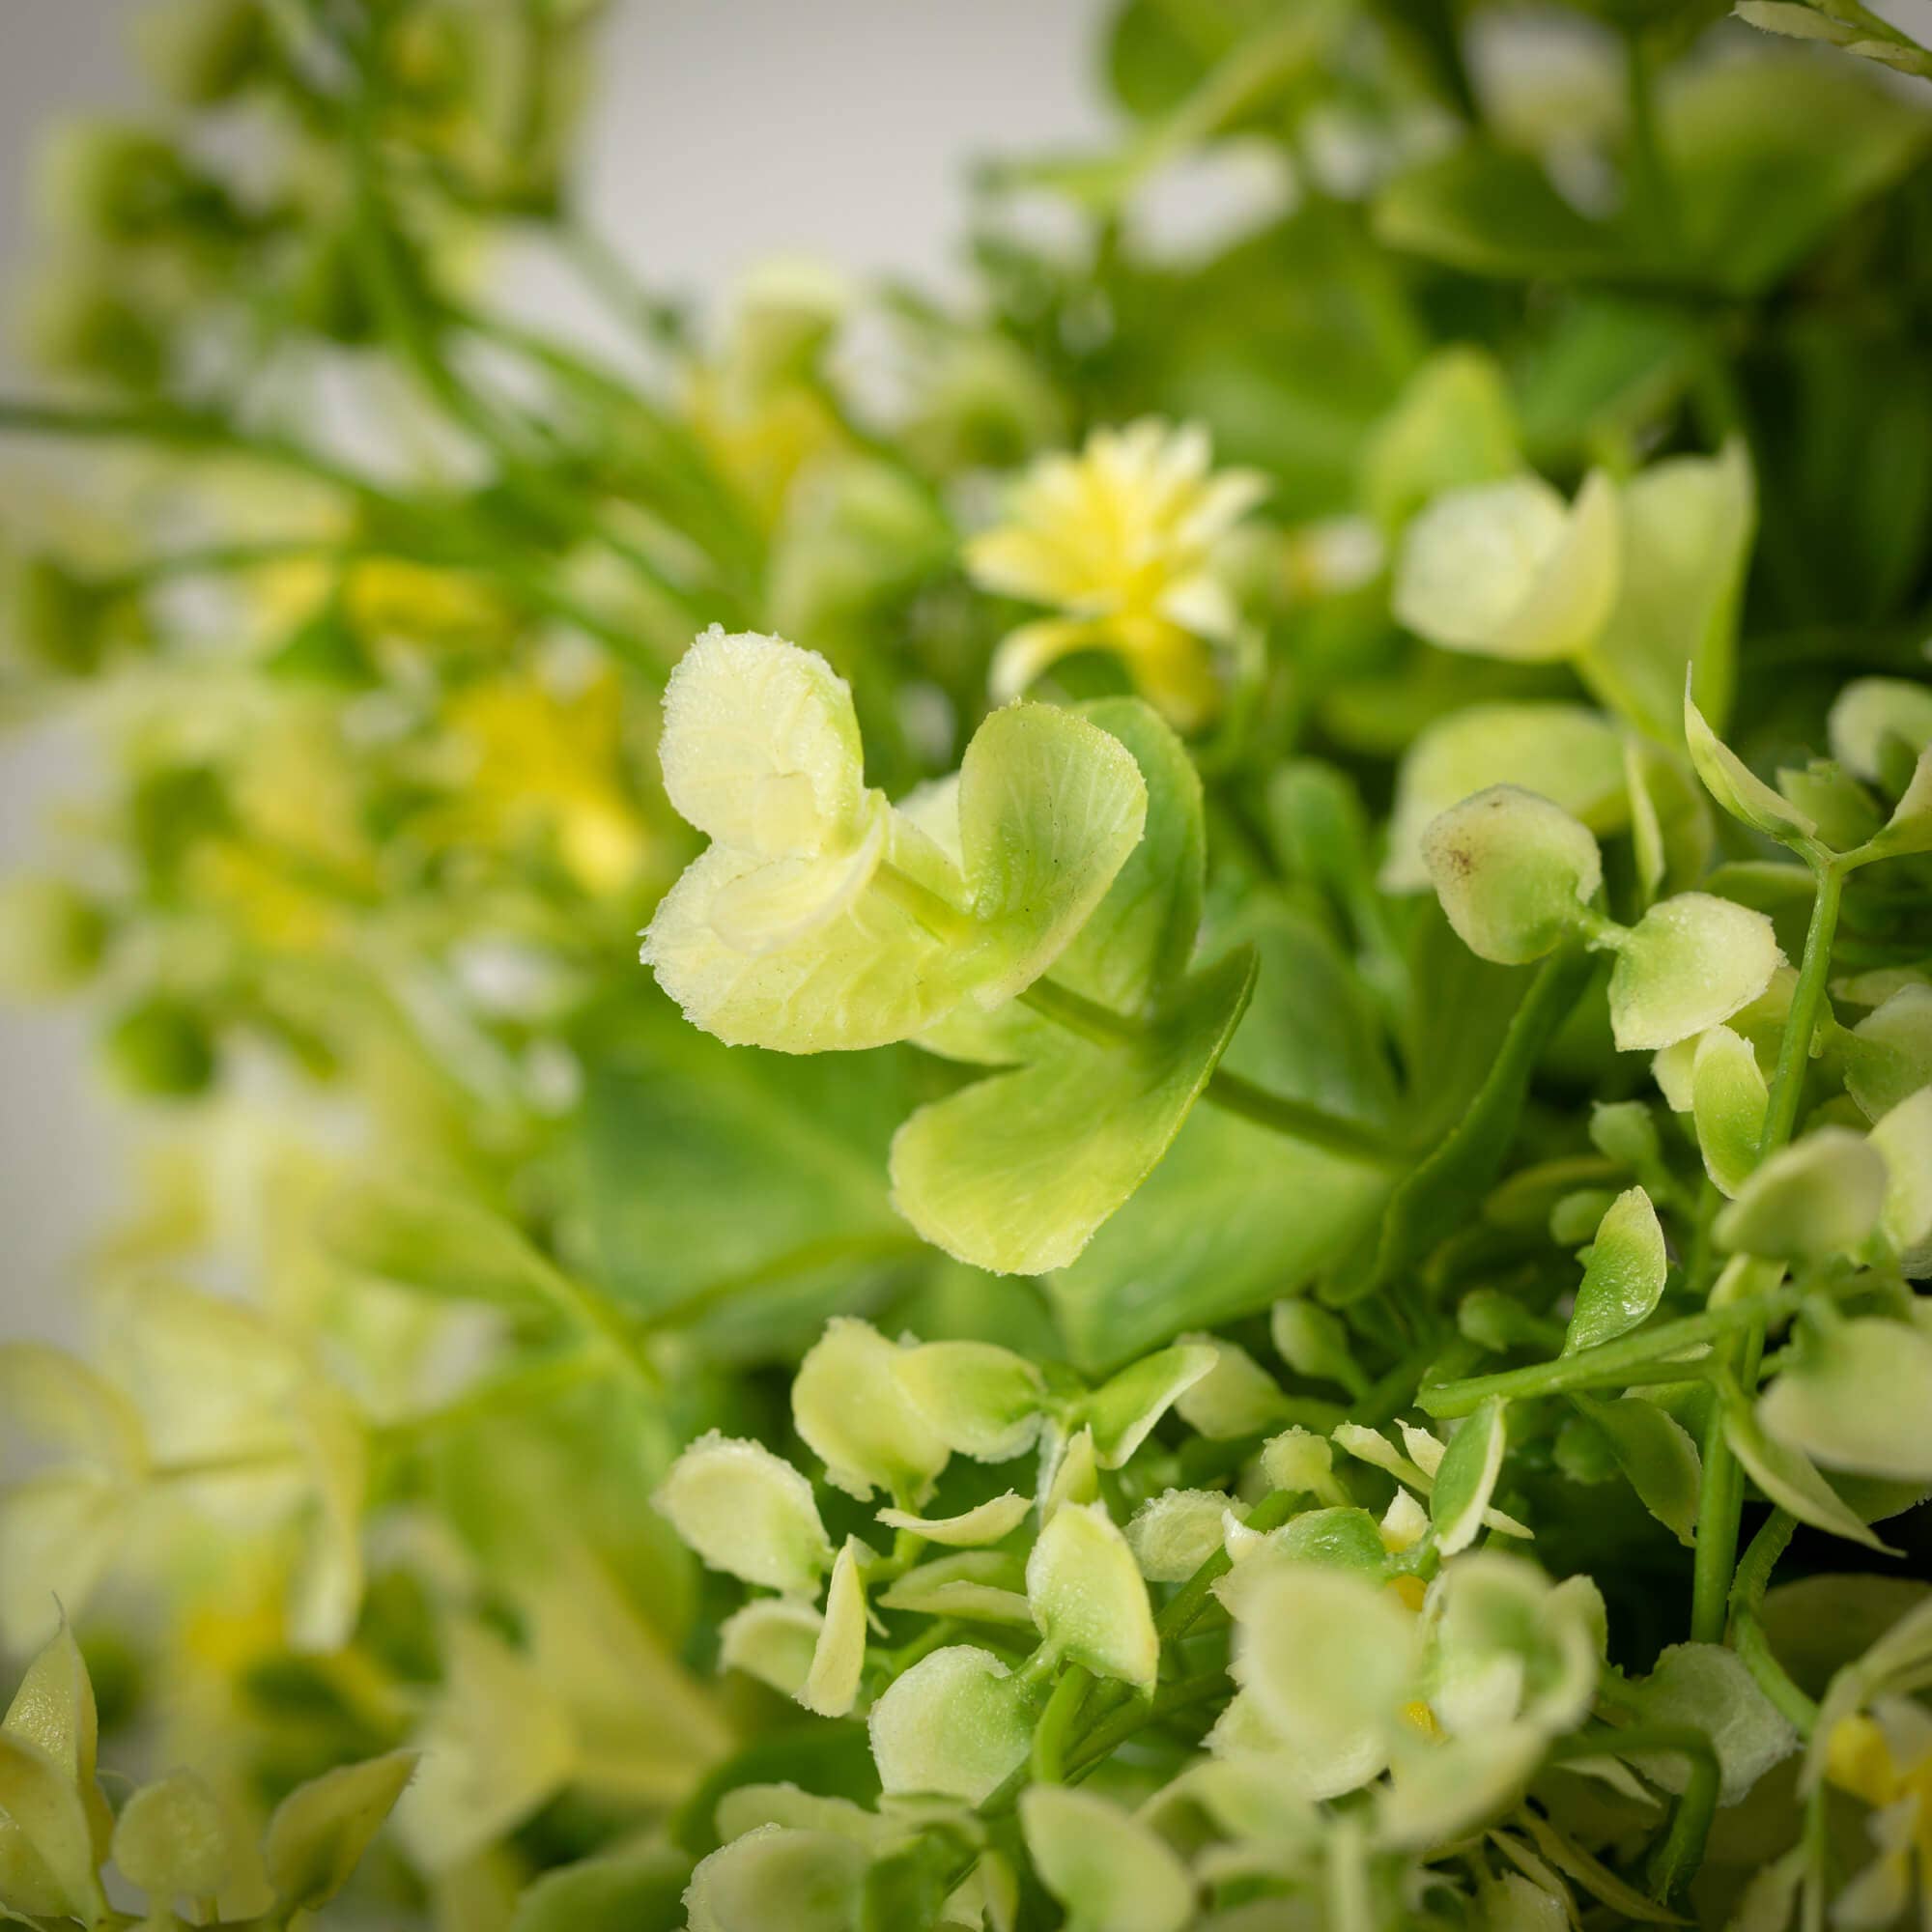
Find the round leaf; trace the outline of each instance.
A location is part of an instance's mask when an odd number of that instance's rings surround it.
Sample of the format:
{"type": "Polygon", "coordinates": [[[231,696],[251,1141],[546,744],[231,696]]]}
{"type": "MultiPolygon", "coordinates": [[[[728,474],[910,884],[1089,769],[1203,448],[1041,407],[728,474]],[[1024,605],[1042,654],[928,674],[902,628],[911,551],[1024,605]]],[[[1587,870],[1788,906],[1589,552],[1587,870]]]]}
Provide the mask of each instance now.
{"type": "Polygon", "coordinates": [[[1522,964],[1550,952],[1576,930],[1602,880],[1601,854],[1589,830],[1556,805],[1516,785],[1494,785],[1446,810],[1432,822],[1423,839],[1423,860],[1447,918],[1464,943],[1480,957],[1503,964],[1522,964]]]}
{"type": "Polygon", "coordinates": [[[1027,1758],[1033,1728],[1005,1665],[990,1653],[966,1645],[936,1650],[897,1678],[879,1699],[868,1718],[871,1747],[883,1787],[889,1793],[934,1793],[978,1805],[1027,1758]]]}
{"type": "Polygon", "coordinates": [[[832,1547],[821,1522],[810,1484],[796,1469],[757,1442],[729,1438],[713,1430],[681,1453],[654,1496],[655,1505],[706,1564],[749,1582],[787,1593],[810,1594],[833,1560],[832,1547]]]}
{"type": "Polygon", "coordinates": [[[1609,989],[1609,1005],[1615,1044],[1621,1051],[1658,1050],[1723,1022],[1765,992],[1781,958],[1771,921],[1759,912],[1705,894],[1687,893],[1656,904],[1618,942],[1609,989]]]}

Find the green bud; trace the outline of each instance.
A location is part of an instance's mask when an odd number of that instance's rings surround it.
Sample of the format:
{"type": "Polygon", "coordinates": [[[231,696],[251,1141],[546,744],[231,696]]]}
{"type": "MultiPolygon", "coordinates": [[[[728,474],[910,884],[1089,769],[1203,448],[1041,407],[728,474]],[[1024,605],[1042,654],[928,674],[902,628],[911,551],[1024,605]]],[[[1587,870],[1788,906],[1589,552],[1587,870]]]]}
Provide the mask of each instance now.
{"type": "Polygon", "coordinates": [[[1297,1375],[1313,1379],[1335,1382],[1354,1397],[1365,1393],[1370,1380],[1354,1360],[1349,1330],[1340,1316],[1305,1295],[1276,1301],[1270,1312],[1270,1336],[1277,1352],[1297,1375]]]}
{"type": "Polygon", "coordinates": [[[1601,856],[1595,838],[1582,824],[1549,801],[1512,785],[1495,785],[1462,802],[1433,821],[1423,838],[1424,863],[1445,913],[1460,937],[1478,956],[1502,964],[1524,964],[1549,953],[1577,929],[1602,881],[1601,856]]]}
{"type": "Polygon", "coordinates": [[[107,921],[98,904],[67,881],[43,875],[18,874],[0,887],[0,991],[32,999],[69,992],[87,980],[98,967],[107,943],[107,921]]]}
{"type": "Polygon", "coordinates": [[[267,69],[273,45],[259,0],[168,0],[148,13],[139,23],[140,52],[158,88],[171,100],[190,109],[216,105],[231,99],[267,69]]]}
{"type": "Polygon", "coordinates": [[[1661,1159],[1661,1143],[1650,1106],[1640,1101],[1608,1102],[1593,1103],[1588,1132],[1593,1146],[1607,1158],[1633,1170],[1640,1170],[1661,1159]]]}
{"type": "Polygon", "coordinates": [[[215,1043],[204,1014],[194,1007],[166,995],[156,995],[124,1011],[105,1036],[104,1048],[111,1072],[132,1093],[148,1097],[187,1098],[203,1093],[213,1084],[217,1066],[215,1043]]]}

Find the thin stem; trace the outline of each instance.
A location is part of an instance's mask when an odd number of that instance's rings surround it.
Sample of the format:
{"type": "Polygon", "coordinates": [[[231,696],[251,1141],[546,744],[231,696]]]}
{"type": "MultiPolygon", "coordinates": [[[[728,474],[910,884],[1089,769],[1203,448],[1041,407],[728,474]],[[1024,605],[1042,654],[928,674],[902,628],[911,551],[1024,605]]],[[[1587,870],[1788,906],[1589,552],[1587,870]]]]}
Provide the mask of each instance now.
{"type": "Polygon", "coordinates": [[[1120,1711],[1105,1722],[1095,1725],[1076,1747],[1066,1772],[1067,1782],[1078,1781],[1099,1766],[1120,1745],[1159,1719],[1210,1698],[1225,1695],[1228,1686],[1227,1671],[1217,1666],[1162,1685],[1147,1704],[1120,1711]]]}
{"type": "Polygon", "coordinates": [[[1835,864],[1820,867],[1799,979],[1794,990],[1773,1078],[1760,1151],[1761,1159],[1785,1145],[1791,1137],[1800,1109],[1814,1040],[1830,977],[1832,946],[1841,903],[1844,874],[1835,864]]]}
{"type": "Polygon", "coordinates": [[[1036,1727],[1031,1762],[1033,1780],[1037,1783],[1058,1783],[1064,1780],[1065,1752],[1070,1733],[1094,1679],[1085,1667],[1074,1663],[1064,1670],[1036,1727]]]}
{"type": "Polygon", "coordinates": [[[1657,122],[1652,52],[1640,31],[1631,31],[1627,37],[1625,54],[1626,99],[1630,126],[1629,190],[1630,212],[1636,226],[1665,261],[1681,254],[1682,236],[1675,191],[1657,122]]]}
{"type": "Polygon", "coordinates": [[[1730,1595],[1732,1643],[1767,1698],[1785,1716],[1801,1738],[1808,1738],[1815,1726],[1819,1707],[1789,1676],[1773,1653],[1761,1620],[1762,1602],[1772,1570],[1784,1551],[1796,1528],[1796,1519],[1784,1509],[1776,1509],[1761,1526],[1738,1565],[1730,1595]]]}
{"type": "MultiPolygon", "coordinates": [[[[1276,1133],[1349,1158],[1393,1167],[1402,1159],[1378,1134],[1308,1103],[1274,1094],[1218,1066],[1210,1075],[1203,1095],[1209,1103],[1276,1133]]],[[[1049,979],[1041,979],[1019,995],[1020,1002],[1062,1028],[1103,1047],[1129,1044],[1143,1037],[1147,1029],[1139,1022],[1093,1001],[1049,979]]]]}
{"type": "MultiPolygon", "coordinates": [[[[1801,1297],[1795,1289],[1784,1288],[1745,1300],[1660,1323],[1551,1361],[1422,1388],[1417,1403],[1430,1415],[1443,1419],[1470,1414],[1490,1396],[1519,1399],[1572,1392],[1616,1378],[1693,1346],[1771,1321],[1796,1308],[1801,1297]]],[[[1696,1379],[1700,1372],[1699,1364],[1686,1364],[1675,1379],[1696,1379]]]]}

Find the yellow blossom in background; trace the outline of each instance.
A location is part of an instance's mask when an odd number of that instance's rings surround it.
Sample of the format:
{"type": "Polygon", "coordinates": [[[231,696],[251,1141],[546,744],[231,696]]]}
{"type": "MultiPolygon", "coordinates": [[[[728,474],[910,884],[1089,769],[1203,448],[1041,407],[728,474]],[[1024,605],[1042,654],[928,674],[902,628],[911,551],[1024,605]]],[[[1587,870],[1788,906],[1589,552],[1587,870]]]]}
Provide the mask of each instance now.
{"type": "Polygon", "coordinates": [[[561,864],[586,892],[602,895],[619,891],[638,874],[646,843],[643,821],[623,781],[621,692],[616,678],[603,674],[573,692],[557,692],[534,676],[507,676],[469,687],[450,700],[446,720],[464,753],[455,801],[439,822],[450,837],[512,846],[534,838],[553,838],[561,864]]]}
{"type": "Polygon", "coordinates": [[[1879,1856],[1839,1894],[1833,1910],[1833,1923],[1849,1928],[1891,1924],[1917,1893],[1919,1917],[1932,1923],[1932,1715],[1916,1701],[1902,1696],[1877,1699],[1869,1712],[1846,1716],[1832,1729],[1827,1747],[1827,1775],[1830,1781],[1874,1808],[1868,1824],[1879,1856]]]}
{"type": "Polygon", "coordinates": [[[1017,696],[1058,658],[1084,649],[1111,650],[1122,657],[1137,688],[1181,728],[1195,728],[1211,719],[1222,700],[1210,645],[1231,640],[1238,624],[1235,605],[1216,566],[1220,541],[1267,490],[1264,478],[1243,469],[1212,473],[1209,437],[1199,424],[1174,428],[1150,417],[1120,430],[1096,430],[1077,457],[1062,453],[1040,459],[1023,475],[1009,503],[1009,521],[973,540],[966,549],[967,570],[982,587],[1059,610],[1063,615],[1023,625],[1006,638],[993,658],[992,690],[1000,702],[1017,696]]]}

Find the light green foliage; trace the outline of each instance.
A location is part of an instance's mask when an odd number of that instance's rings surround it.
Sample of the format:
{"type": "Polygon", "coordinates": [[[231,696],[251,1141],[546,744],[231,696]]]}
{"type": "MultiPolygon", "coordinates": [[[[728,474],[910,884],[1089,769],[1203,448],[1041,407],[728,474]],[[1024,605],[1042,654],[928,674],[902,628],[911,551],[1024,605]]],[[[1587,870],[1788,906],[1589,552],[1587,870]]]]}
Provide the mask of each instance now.
{"type": "Polygon", "coordinates": [[[903,1673],[875,1704],[868,1719],[872,1752],[886,1792],[937,1793],[977,1804],[1024,1760],[1031,1743],[1031,1722],[1005,1666],[988,1652],[960,1644],[937,1650],[903,1673]]]}
{"type": "Polygon", "coordinates": [[[1376,1584],[1343,1570],[1304,1562],[1269,1560],[1236,1601],[1235,1677],[1264,1726],[1293,1748],[1290,1763],[1295,1787],[1311,1797],[1327,1797],[1357,1788],[1386,1764],[1399,1709],[1412,1692],[1420,1642],[1412,1618],[1376,1584]]]}
{"type": "Polygon", "coordinates": [[[1602,872],[1598,844],[1587,829],[1559,807],[1515,785],[1494,785],[1448,810],[1432,822],[1423,839],[1423,860],[1449,922],[1474,953],[1500,964],[1522,964],[1548,954],[1578,929],[1580,917],[1600,888],[1602,872]]]}
{"type": "Polygon", "coordinates": [[[1472,1544],[1483,1526],[1483,1519],[1497,1481],[1507,1444],[1504,1404],[1492,1397],[1458,1428],[1433,1475],[1435,1481],[1429,1506],[1441,1554],[1452,1556],[1472,1544]]]}
{"type": "Polygon", "coordinates": [[[1706,1171],[1723,1195],[1735,1197],[1756,1165],[1769,1099],[1769,1089],[1750,1044],[1727,1026],[1719,1025],[1698,1036],[1691,1071],[1691,1111],[1706,1171]]]}
{"type": "Polygon", "coordinates": [[[1463,800],[1505,782],[1552,802],[1599,836],[1618,831],[1629,817],[1630,806],[1622,739],[1605,717],[1580,705],[1540,702],[1472,706],[1451,713],[1420,733],[1401,761],[1388,833],[1388,853],[1379,876],[1384,889],[1395,892],[1421,890],[1432,882],[1424,855],[1427,830],[1436,818],[1463,800]]]}
{"type": "Polygon", "coordinates": [[[1747,1180],[1714,1224],[1718,1239],[1730,1250],[1776,1259],[1798,1260],[1856,1251],[1876,1226],[1884,1204],[1887,1181],[1886,1160],[1866,1138],[1842,1127],[1823,1126],[1767,1159],[1747,1180]]]}
{"type": "Polygon", "coordinates": [[[1667,1262],[1663,1234],[1654,1206],[1642,1187],[1633,1187],[1616,1198],[1598,1225],[1564,1342],[1565,1352],[1607,1341],[1643,1322],[1657,1307],[1665,1284],[1667,1262]]]}
{"type": "Polygon", "coordinates": [[[1739,606],[1757,511],[1750,459],[1741,441],[1732,439],[1715,457],[1673,457],[1643,469],[1619,492],[1622,560],[1618,600],[1606,622],[1583,651],[1577,669],[1601,698],[1640,729],[1665,744],[1675,743],[1680,698],[1689,687],[1707,710],[1721,721],[1730,710],[1739,606]]]}
{"type": "Polygon", "coordinates": [[[1191,1916],[1194,1889],[1179,1858],[1151,1832],[1098,1797],[1059,1786],[1039,1786],[1025,1793],[1019,1810],[1027,1843],[1046,1887],[1066,1908],[1068,1932],[1180,1932],[1191,1916]]]}
{"type": "MultiPolygon", "coordinates": [[[[1798,1741],[1788,1721],[1763,1695],[1736,1653],[1716,1644],[1693,1643],[1674,1646],[1663,1653],[1647,1681],[1629,1687],[1628,1695],[1642,1722],[1690,1725],[1709,1736],[1721,1769],[1720,1804],[1738,1804],[1766,1772],[1795,1750],[1798,1741]]],[[[1632,1753],[1644,1775],[1668,1791],[1682,1791],[1690,1774],[1682,1757],[1657,1753],[1632,1753]]]]}
{"type": "Polygon", "coordinates": [[[800,1932],[844,1932],[856,1914],[863,1876],[868,1861],[864,1848],[836,1833],[767,1825],[721,1848],[699,1863],[683,1897],[692,1932],[761,1932],[765,1927],[793,1926],[800,1932]]]}
{"type": "Polygon", "coordinates": [[[112,1860],[128,1881],[156,1901],[213,1897],[222,1889],[232,1866],[232,1852],[217,1800],[205,1781],[192,1772],[177,1769],[137,1789],[128,1800],[116,1821],[112,1842],[112,1860]]]}
{"type": "Polygon", "coordinates": [[[1147,789],[1129,753],[1095,725],[1042,706],[1020,706],[991,717],[967,750],[958,783],[959,865],[863,783],[863,755],[850,693],[818,657],[774,638],[706,634],[684,658],[666,700],[666,783],[674,805],[714,841],[664,901],[645,940],[644,957],[690,1018],[726,1041],[802,1053],[882,1044],[928,1028],[969,996],[989,1008],[1014,996],[1040,975],[1075,936],[1142,834],[1147,789]],[[1085,803],[1077,816],[1057,807],[1074,788],[1085,803]]]}
{"type": "Polygon", "coordinates": [[[0,1339],[0,1651],[31,1661],[0,1732],[0,1911],[38,1926],[514,1932],[1530,1932],[1634,1922],[1777,1932],[1910,1916],[1932,1765],[1923,1590],[1860,1572],[1889,1543],[1918,1553],[1932,1473],[1932,690],[1922,650],[1932,553],[1932,328],[1924,49],[1854,0],[1744,0],[1746,21],[1818,44],[1778,51],[1710,0],[1581,0],[1589,31],[1547,36],[1472,0],[1109,0],[1095,66],[1121,109],[1088,152],[988,160],[959,289],[770,263],[716,314],[687,311],[591,228],[569,140],[612,9],[596,0],[152,0],[142,31],[169,107],[65,136],[1,433],[74,453],[5,491],[0,689],[89,776],[0,898],[0,976],[36,998],[96,985],[107,1066],[165,1121],[76,1278],[89,1352],[0,1339]],[[573,271],[598,314],[556,335],[491,265],[573,271]]]}
{"type": "Polygon", "coordinates": [[[1021,1071],[996,1076],[914,1115],[893,1142],[892,1172],[895,1204],[923,1237],[951,1254],[995,1272],[1039,1274],[1071,1264],[1098,1227],[1131,1197],[1170,1146],[1237,1025],[1254,984],[1253,958],[1238,953],[1190,981],[1158,1019],[1116,1045],[1060,1045],[1021,1071]]]}
{"type": "Polygon", "coordinates": [[[1618,494],[1603,474],[1593,471],[1571,505],[1539,477],[1525,476],[1456,490],[1436,499],[1408,526],[1398,560],[1391,607],[1399,621],[1445,649],[1515,660],[1563,659],[1576,655],[1597,636],[1615,600],[1619,567],[1618,494]]]}
{"type": "Polygon", "coordinates": [[[922,1502],[951,1454],[949,1446],[899,1378],[900,1350],[865,1322],[847,1319],[831,1323],[801,1365],[792,1389],[793,1419],[802,1438],[825,1463],[829,1481],[863,1500],[880,1487],[901,1501],[922,1502]]]}
{"type": "Polygon", "coordinates": [[[1662,1049],[1728,1019],[1764,993],[1781,957],[1772,923],[1763,913],[1707,894],[1687,893],[1653,906],[1631,930],[1617,938],[1609,992],[1610,1016],[1616,1045],[1623,1051],[1662,1049]]]}
{"type": "Polygon", "coordinates": [[[1101,1676],[1119,1678],[1142,1690],[1151,1686],[1158,1663],[1159,1645],[1146,1588],[1129,1544],[1100,1504],[1066,1503],[1052,1512],[1027,1563],[1027,1597],[1043,1640],[1059,1655],[1101,1676]]]}
{"type": "Polygon", "coordinates": [[[1758,1419],[1768,1435],[1824,1467],[1932,1484],[1932,1334],[1915,1324],[1874,1317],[1807,1326],[1775,1365],[1779,1371],[1758,1403],[1758,1419]]]}
{"type": "Polygon", "coordinates": [[[727,1439],[714,1431],[684,1450],[657,1492],[654,1502],[687,1543],[712,1566],[748,1581],[783,1592],[811,1593],[834,1557],[808,1482],[792,1466],[756,1442],[727,1439]]]}
{"type": "Polygon", "coordinates": [[[1693,698],[1687,680],[1683,708],[1683,728],[1691,758],[1704,786],[1722,809],[1733,817],[1771,838],[1802,849],[1814,845],[1818,836],[1818,823],[1761,780],[1715,735],[1693,698]]]}
{"type": "Polygon", "coordinates": [[[417,1762],[414,1752],[401,1751],[359,1764],[341,1767],[297,1788],[274,1809],[264,1843],[264,1863],[269,1880],[284,1908],[316,1909],[338,1892],[409,1783],[417,1762]]]}
{"type": "Polygon", "coordinates": [[[1125,1535],[1143,1576],[1152,1582],[1183,1582],[1224,1545],[1224,1520],[1232,1505],[1222,1492],[1200,1490],[1168,1490],[1143,1503],[1125,1526],[1125,1535]]]}
{"type": "Polygon", "coordinates": [[[867,1630],[867,1606],[860,1564],[866,1547],[849,1537],[835,1561],[827,1588],[824,1615],[808,1673],[795,1695],[805,1708],[822,1717],[842,1717],[850,1712],[856,1699],[865,1660],[867,1630]]]}

